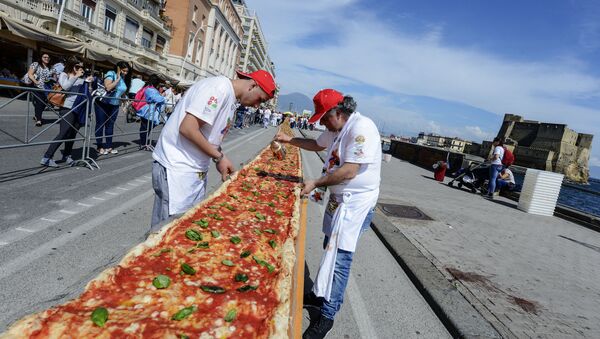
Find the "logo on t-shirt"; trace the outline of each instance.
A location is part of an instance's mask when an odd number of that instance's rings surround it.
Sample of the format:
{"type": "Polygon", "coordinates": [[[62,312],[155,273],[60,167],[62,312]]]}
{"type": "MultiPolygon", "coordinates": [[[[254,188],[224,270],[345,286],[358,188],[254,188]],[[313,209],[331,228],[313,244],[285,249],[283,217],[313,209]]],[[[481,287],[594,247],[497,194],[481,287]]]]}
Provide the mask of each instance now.
{"type": "Polygon", "coordinates": [[[231,119],[231,117],[229,117],[228,116],[226,125],[221,131],[221,141],[223,140],[225,136],[228,132],[229,131],[232,124],[231,119]]]}
{"type": "Polygon", "coordinates": [[[216,109],[218,105],[218,101],[216,97],[213,96],[212,95],[207,103],[207,105],[211,107],[212,109],[216,109]]]}

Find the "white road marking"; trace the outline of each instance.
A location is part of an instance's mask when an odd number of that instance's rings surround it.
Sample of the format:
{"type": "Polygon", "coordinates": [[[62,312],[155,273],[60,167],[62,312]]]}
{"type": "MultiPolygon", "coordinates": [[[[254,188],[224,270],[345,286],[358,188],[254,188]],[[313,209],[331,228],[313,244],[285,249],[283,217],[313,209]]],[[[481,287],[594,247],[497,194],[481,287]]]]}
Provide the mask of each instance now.
{"type": "Polygon", "coordinates": [[[40,219],[40,220],[45,221],[51,222],[55,223],[53,222],[58,222],[58,220],[51,219],[43,217],[41,218],[40,219]]]}
{"type": "Polygon", "coordinates": [[[15,230],[29,233],[34,233],[35,231],[21,227],[16,227],[15,230]]]}
{"type": "Polygon", "coordinates": [[[59,212],[71,215],[74,215],[78,213],[72,211],[66,210],[59,210],[59,212]]]}
{"type": "Polygon", "coordinates": [[[92,207],[93,205],[83,203],[79,202],[77,204],[81,206],[88,207],[92,207]]]}
{"type": "Polygon", "coordinates": [[[120,194],[117,194],[119,193],[109,192],[111,191],[107,191],[104,193],[111,195],[115,196],[120,194]]]}
{"type": "Polygon", "coordinates": [[[126,184],[132,187],[138,187],[139,185],[134,184],[130,182],[126,184]]]}
{"type": "Polygon", "coordinates": [[[121,187],[117,187],[115,188],[121,190],[125,191],[129,191],[131,189],[121,187]]]}
{"type": "Polygon", "coordinates": [[[0,246],[4,246],[10,244],[8,242],[0,241],[0,246]]]}
{"type": "Polygon", "coordinates": [[[152,177],[148,175],[147,175],[143,176],[143,177],[149,180],[153,178],[152,177]]]}
{"type": "Polygon", "coordinates": [[[130,200],[116,208],[107,211],[79,226],[70,231],[72,233],[65,233],[58,237],[44,243],[40,246],[27,252],[23,255],[15,258],[10,261],[3,263],[0,267],[0,280],[11,275],[27,266],[32,262],[47,255],[52,252],[52,248],[58,248],[75,239],[83,233],[88,232],[99,226],[102,226],[105,222],[127,210],[142,203],[145,200],[153,196],[154,190],[147,190],[130,200]]]}
{"type": "Polygon", "coordinates": [[[146,183],[147,181],[148,180],[135,179],[134,181],[142,183],[146,183]]]}
{"type": "Polygon", "coordinates": [[[92,199],[103,201],[107,200],[105,199],[96,197],[92,197],[92,199]]]}

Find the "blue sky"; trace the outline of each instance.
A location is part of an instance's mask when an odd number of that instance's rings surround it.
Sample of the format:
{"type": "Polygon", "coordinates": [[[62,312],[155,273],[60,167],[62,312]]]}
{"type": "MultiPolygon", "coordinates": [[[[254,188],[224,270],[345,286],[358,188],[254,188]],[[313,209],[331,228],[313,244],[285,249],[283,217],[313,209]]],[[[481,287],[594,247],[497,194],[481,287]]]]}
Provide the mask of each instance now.
{"type": "Polygon", "coordinates": [[[327,0],[284,1],[276,0],[248,0],[248,6],[257,11],[276,69],[276,76],[282,93],[301,92],[311,97],[321,88],[335,88],[356,98],[360,112],[371,117],[387,133],[414,135],[420,131],[463,137],[478,142],[496,135],[504,113],[520,114],[528,119],[568,124],[575,131],[595,134],[591,164],[600,167],[600,1],[583,0],[507,1],[383,1],[327,0]]]}

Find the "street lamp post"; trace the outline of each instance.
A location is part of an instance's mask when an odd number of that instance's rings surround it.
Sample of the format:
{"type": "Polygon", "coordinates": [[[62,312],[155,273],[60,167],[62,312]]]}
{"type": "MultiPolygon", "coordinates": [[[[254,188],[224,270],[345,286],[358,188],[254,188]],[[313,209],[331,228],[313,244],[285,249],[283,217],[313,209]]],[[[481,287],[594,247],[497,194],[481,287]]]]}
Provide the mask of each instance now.
{"type": "MultiPolygon", "coordinates": [[[[183,61],[180,69],[179,78],[183,80],[182,77],[183,70],[184,66],[187,61],[189,53],[190,44],[188,43],[183,61]]],[[[206,23],[205,25],[201,25],[196,31],[193,37],[192,42],[192,46],[196,40],[196,38],[201,29],[202,29],[208,25],[206,23]]]]}

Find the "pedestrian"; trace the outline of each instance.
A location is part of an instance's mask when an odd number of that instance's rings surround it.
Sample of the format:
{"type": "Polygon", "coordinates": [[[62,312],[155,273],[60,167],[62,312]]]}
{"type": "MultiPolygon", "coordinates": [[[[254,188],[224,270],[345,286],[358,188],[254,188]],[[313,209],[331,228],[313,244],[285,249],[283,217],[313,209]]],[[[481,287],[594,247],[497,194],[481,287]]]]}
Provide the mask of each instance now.
{"type": "Polygon", "coordinates": [[[153,155],[152,179],[155,196],[150,232],[158,231],[159,223],[172,215],[185,212],[203,199],[205,195],[208,171],[212,160],[223,181],[234,171],[233,164],[222,151],[220,145],[233,123],[236,101],[243,106],[256,108],[261,103],[274,97],[276,86],[271,74],[262,69],[249,74],[237,72],[239,79],[232,80],[223,76],[209,77],[196,82],[187,92],[175,109],[170,119],[166,122],[158,139],[153,155]]]}
{"type": "Polygon", "coordinates": [[[137,111],[137,115],[140,119],[140,123],[139,134],[140,138],[139,149],[149,151],[153,150],[152,145],[146,145],[147,137],[153,127],[157,125],[160,121],[160,113],[162,106],[166,102],[166,98],[160,94],[157,88],[160,84],[160,79],[156,74],[152,74],[149,79],[141,90],[144,90],[144,99],[146,103],[140,103],[141,107],[137,111]]]}
{"type": "Polygon", "coordinates": [[[495,137],[492,144],[493,150],[489,160],[491,164],[489,170],[489,175],[488,190],[487,195],[484,197],[488,199],[493,199],[493,195],[495,191],[496,187],[496,182],[498,175],[503,169],[502,161],[504,154],[503,142],[502,138],[495,137]]]}
{"type": "Polygon", "coordinates": [[[114,149],[112,141],[113,137],[114,125],[118,115],[122,97],[128,92],[128,89],[131,85],[131,78],[130,67],[128,63],[124,61],[119,61],[116,65],[116,70],[112,70],[106,73],[103,80],[103,84],[107,93],[103,98],[97,99],[95,107],[96,119],[95,133],[97,146],[97,151],[98,155],[117,154],[118,150],[114,149]],[[105,141],[103,144],[103,137],[105,137],[105,141]]]}
{"type": "Polygon", "coordinates": [[[237,108],[235,116],[235,126],[234,128],[238,129],[242,129],[243,127],[243,123],[245,115],[245,111],[248,109],[245,106],[241,105],[237,108]]]}
{"type": "Polygon", "coordinates": [[[512,191],[515,189],[516,183],[513,172],[512,172],[509,167],[505,168],[500,172],[497,181],[497,185],[500,192],[504,189],[508,191],[512,191]]]}
{"type": "Polygon", "coordinates": [[[263,122],[263,126],[264,128],[268,128],[269,123],[272,114],[270,109],[268,108],[266,108],[263,113],[262,122],[263,122]]]}
{"type": "MultiPolygon", "coordinates": [[[[79,95],[75,94],[66,94],[63,106],[59,108],[58,113],[60,117],[59,128],[59,132],[54,141],[48,148],[40,162],[43,166],[54,167],[59,167],[53,159],[54,154],[62,142],[64,142],[63,159],[67,165],[73,164],[72,151],[74,141],[69,139],[75,138],[79,129],[79,115],[73,109],[74,103],[79,95]]],[[[93,80],[93,76],[88,76],[84,81],[83,76],[84,72],[83,63],[76,57],[69,57],[65,63],[64,70],[58,77],[58,82],[64,91],[79,93],[82,86],[89,85],[93,80]]]]}
{"type": "Polygon", "coordinates": [[[31,82],[33,87],[39,89],[39,91],[34,91],[33,94],[34,115],[33,119],[36,126],[42,126],[42,114],[47,105],[47,97],[46,92],[41,90],[47,89],[46,85],[51,79],[53,75],[50,65],[50,55],[46,53],[43,53],[38,61],[32,63],[29,67],[27,74],[27,76],[31,82]]]}
{"type": "Polygon", "coordinates": [[[133,75],[132,78],[130,88],[129,86],[128,97],[130,99],[134,99],[136,94],[141,88],[145,86],[145,82],[143,80],[140,75],[133,75]]]}
{"type": "Polygon", "coordinates": [[[305,180],[301,194],[306,195],[316,188],[326,188],[330,190],[330,196],[323,220],[323,230],[325,234],[323,246],[325,251],[311,293],[304,296],[304,305],[308,307],[318,307],[320,311],[319,318],[311,324],[303,334],[303,338],[324,338],[333,326],[335,315],[342,305],[344,293],[349,277],[353,254],[361,234],[369,228],[379,193],[381,165],[381,156],[380,136],[374,121],[355,111],[356,103],[351,96],[345,96],[333,89],[325,89],[318,92],[314,98],[315,112],[310,119],[310,123],[318,122],[328,128],[316,139],[290,137],[282,133],[276,135],[275,140],[312,151],[328,150],[322,176],[315,180],[305,180]]]}

